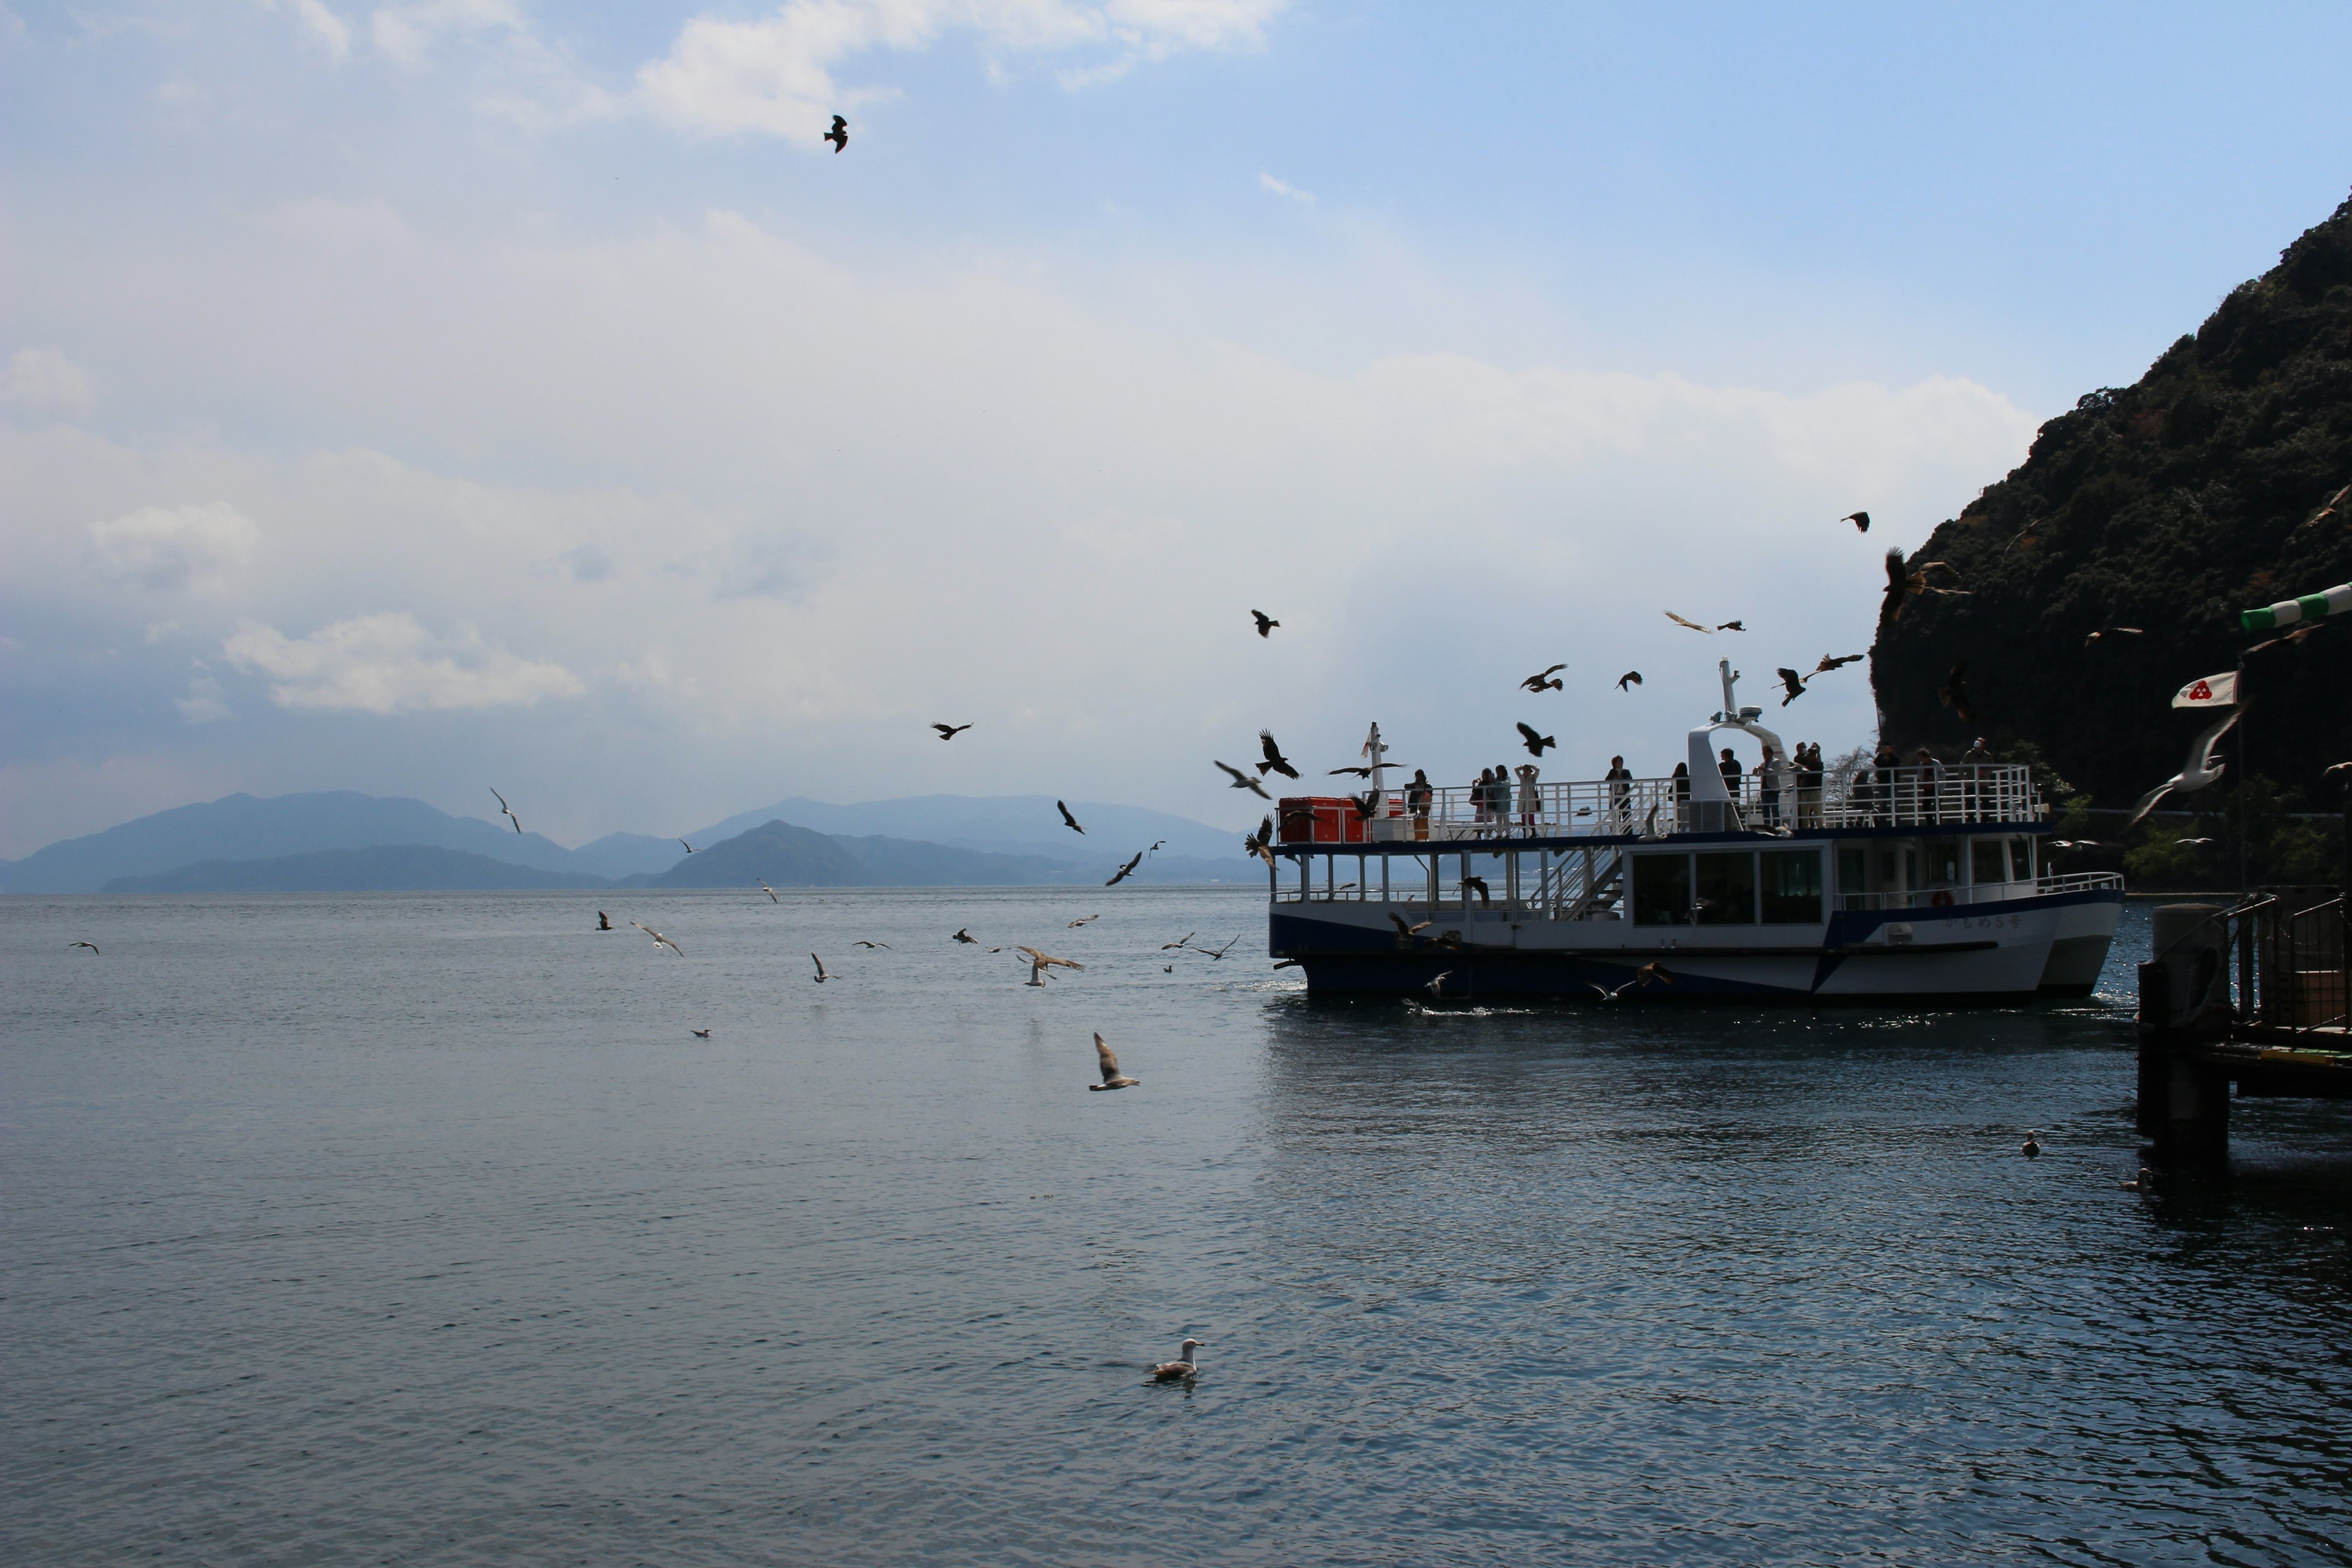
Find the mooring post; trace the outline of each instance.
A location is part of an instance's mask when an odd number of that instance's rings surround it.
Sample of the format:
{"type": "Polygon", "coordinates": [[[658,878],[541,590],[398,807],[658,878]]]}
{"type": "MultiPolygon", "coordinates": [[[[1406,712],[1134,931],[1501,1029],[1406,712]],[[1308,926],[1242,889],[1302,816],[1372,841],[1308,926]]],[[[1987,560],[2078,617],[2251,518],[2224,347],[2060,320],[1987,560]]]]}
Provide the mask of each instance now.
{"type": "Polygon", "coordinates": [[[2204,1058],[2201,1047],[2226,1038],[2231,1014],[2225,911],[2216,905],[2161,905],[2154,911],[2153,958],[2139,967],[2137,1129],[2154,1142],[2159,1158],[2186,1162],[2226,1159],[2230,1083],[2226,1071],[2204,1058]]]}

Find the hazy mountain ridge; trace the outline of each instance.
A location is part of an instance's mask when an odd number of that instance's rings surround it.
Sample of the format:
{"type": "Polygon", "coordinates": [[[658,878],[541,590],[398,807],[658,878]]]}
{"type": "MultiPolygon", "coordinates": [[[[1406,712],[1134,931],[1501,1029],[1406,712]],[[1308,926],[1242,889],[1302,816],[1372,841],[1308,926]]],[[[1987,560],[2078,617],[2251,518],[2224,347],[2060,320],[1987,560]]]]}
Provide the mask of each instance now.
{"type": "Polygon", "coordinates": [[[609,888],[608,880],[583,873],[546,871],[465,852],[423,844],[327,850],[272,858],[203,861],[151,876],[111,879],[100,890],[106,893],[189,893],[533,890],[609,888]]]}
{"type": "MultiPolygon", "coordinates": [[[[2286,247],[2277,268],[2233,290],[2194,334],[2179,339],[2132,387],[2097,390],[2042,426],[2025,462],[1934,531],[1913,562],[1948,561],[1958,574],[1935,580],[1967,594],[1910,599],[1897,619],[1882,618],[1871,666],[1886,738],[1906,751],[1924,742],[1955,752],[1976,733],[2036,744],[2060,773],[2108,806],[2122,805],[2179,768],[2200,716],[2168,712],[2171,694],[2192,679],[2231,669],[2254,637],[2239,631],[2238,612],[2352,581],[2352,504],[2314,522],[2311,514],[2352,479],[2352,201],[2286,247]],[[1938,700],[1956,660],[1964,660],[1974,721],[1938,700]]],[[[2249,665],[2248,770],[2313,793],[2321,767],[2352,754],[2352,627],[2324,625],[2307,641],[2268,648],[2249,665]]]]}
{"type": "MultiPolygon", "coordinates": [[[[759,876],[781,886],[1079,885],[1102,881],[1149,838],[1120,847],[1106,837],[1099,869],[1084,859],[1092,845],[1072,834],[1069,858],[996,851],[889,835],[827,833],[768,816],[751,829],[788,828],[710,860],[705,857],[751,834],[708,832],[692,835],[698,854],[651,835],[612,834],[573,850],[488,821],[450,816],[420,801],[344,791],[264,798],[243,795],[167,811],[46,847],[15,863],[0,863],[0,889],[11,893],[81,893],[139,890],[358,890],[418,888],[419,866],[444,865],[458,888],[572,886],[750,886],[759,876]],[[469,864],[475,859],[541,874],[504,879],[469,864]],[[456,858],[438,861],[393,853],[400,848],[436,847],[456,858]]],[[[1211,858],[1164,852],[1149,859],[1137,879],[1149,881],[1242,879],[1255,868],[1238,857],[1211,858]]],[[[1107,806],[1091,808],[1115,823],[1124,815],[1181,826],[1189,841],[1223,846],[1231,837],[1164,814],[1107,806]]],[[[990,821],[1016,828],[1021,801],[968,801],[985,837],[990,821]]],[[[934,801],[878,803],[886,818],[957,804],[961,797],[934,797],[934,801]]],[[[838,821],[860,807],[830,807],[838,821]]]]}

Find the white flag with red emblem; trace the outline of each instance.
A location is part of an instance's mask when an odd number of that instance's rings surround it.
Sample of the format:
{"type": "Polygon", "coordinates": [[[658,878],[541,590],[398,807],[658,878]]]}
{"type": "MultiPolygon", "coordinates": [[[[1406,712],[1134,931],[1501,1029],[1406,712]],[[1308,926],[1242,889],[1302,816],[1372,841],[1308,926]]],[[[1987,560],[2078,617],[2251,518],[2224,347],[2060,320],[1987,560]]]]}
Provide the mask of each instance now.
{"type": "Polygon", "coordinates": [[[2238,673],[2230,672],[2200,679],[2180,689],[2171,701],[2174,708],[2206,708],[2235,705],[2237,701],[2238,673]]]}

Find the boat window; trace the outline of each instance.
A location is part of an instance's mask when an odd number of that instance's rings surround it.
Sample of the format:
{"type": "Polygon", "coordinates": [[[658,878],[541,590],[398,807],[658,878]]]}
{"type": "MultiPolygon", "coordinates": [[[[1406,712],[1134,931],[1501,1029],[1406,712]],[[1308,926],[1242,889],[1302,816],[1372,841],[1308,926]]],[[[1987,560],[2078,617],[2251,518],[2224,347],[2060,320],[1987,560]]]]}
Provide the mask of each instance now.
{"type": "Polygon", "coordinates": [[[1868,906],[1867,867],[1867,851],[1858,847],[1843,847],[1839,850],[1839,889],[1846,909],[1861,909],[1868,906]]]}
{"type": "Polygon", "coordinates": [[[1822,855],[1816,850],[1764,851],[1760,856],[1761,904],[1763,923],[1819,924],[1822,919],[1822,855]]]}
{"type": "Polygon", "coordinates": [[[1703,925],[1741,925],[1756,923],[1756,857],[1752,851],[1696,854],[1695,902],[1696,923],[1703,925]]]}
{"type": "Polygon", "coordinates": [[[1648,855],[1633,857],[1634,921],[1642,925],[1683,925],[1691,923],[1691,880],[1688,857],[1681,855],[1648,855]]]}
{"type": "Polygon", "coordinates": [[[1902,871],[1902,860],[1906,858],[1916,860],[1916,855],[1907,851],[1899,851],[1891,847],[1882,849],[1879,853],[1878,892],[1901,891],[1906,885],[1902,871]]]}
{"type": "Polygon", "coordinates": [[[1977,885],[1997,884],[2007,880],[2003,841],[1994,837],[1979,837],[1971,840],[1972,880],[1977,885]]]}
{"type": "Polygon", "coordinates": [[[2033,879],[2032,840],[2026,837],[2019,837],[2010,840],[2013,879],[2022,881],[2033,879]]]}
{"type": "Polygon", "coordinates": [[[1929,839],[1923,845],[1927,884],[1937,886],[1948,886],[1959,882],[1959,847],[1957,839],[1929,839]]]}

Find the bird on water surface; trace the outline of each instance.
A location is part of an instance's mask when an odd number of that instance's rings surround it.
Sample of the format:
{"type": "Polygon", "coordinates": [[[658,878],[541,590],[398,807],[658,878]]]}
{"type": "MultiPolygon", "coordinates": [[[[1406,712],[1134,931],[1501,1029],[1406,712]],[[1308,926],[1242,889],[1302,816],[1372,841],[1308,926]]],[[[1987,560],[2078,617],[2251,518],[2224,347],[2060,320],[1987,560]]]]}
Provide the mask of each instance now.
{"type": "Polygon", "coordinates": [[[965,928],[960,928],[950,939],[960,943],[971,944],[978,944],[979,939],[972,937],[965,928]]]}
{"type": "Polygon", "coordinates": [[[600,910],[598,913],[598,925],[595,929],[600,931],[608,931],[614,929],[610,922],[608,913],[600,910]]]}
{"type": "Polygon", "coordinates": [[[707,1029],[694,1029],[690,1031],[695,1037],[708,1039],[711,1038],[712,1030],[707,1029]]]}
{"type": "Polygon", "coordinates": [[[1156,1382],[1171,1382],[1192,1379],[1199,1371],[1195,1352],[1205,1346],[1196,1339],[1187,1338],[1181,1343],[1179,1358],[1152,1366],[1149,1375],[1156,1382]]]}
{"type": "Polygon", "coordinates": [[[2038,1130],[2030,1130],[2021,1147],[2021,1152],[2027,1158],[2036,1158],[2042,1151],[2042,1146],[2039,1141],[2038,1130]]]}
{"type": "Polygon", "coordinates": [[[1139,1085],[1140,1080],[1122,1075],[1116,1055],[1097,1031],[1092,1037],[1097,1053],[1101,1081],[1086,1086],[1090,1090],[1113,1090],[1139,1085]]]}

